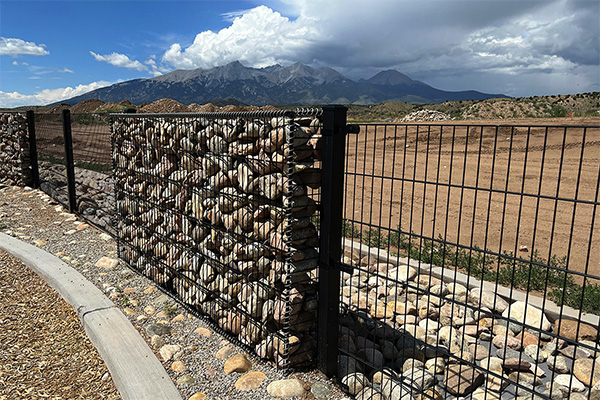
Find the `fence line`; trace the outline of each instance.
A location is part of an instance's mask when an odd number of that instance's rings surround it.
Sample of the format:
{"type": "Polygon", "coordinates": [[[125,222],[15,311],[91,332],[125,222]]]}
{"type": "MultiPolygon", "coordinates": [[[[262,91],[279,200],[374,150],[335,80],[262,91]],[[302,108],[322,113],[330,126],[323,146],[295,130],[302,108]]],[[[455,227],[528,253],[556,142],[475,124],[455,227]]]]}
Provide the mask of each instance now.
{"type": "Polygon", "coordinates": [[[344,107],[327,107],[323,109],[250,113],[112,115],[85,114],[43,115],[30,113],[21,120],[2,116],[2,148],[21,153],[9,156],[11,168],[35,183],[35,160],[39,161],[39,187],[67,207],[74,199],[73,211],[117,237],[121,256],[136,271],[149,277],[193,312],[209,317],[229,337],[282,367],[317,365],[329,375],[335,375],[351,394],[364,398],[376,394],[388,399],[420,395],[424,398],[573,397],[575,392],[589,399],[598,395],[600,287],[600,126],[503,126],[452,124],[378,124],[346,125],[344,107]],[[16,131],[24,140],[14,145],[16,131]]]}
{"type": "Polygon", "coordinates": [[[593,379],[581,372],[577,365],[589,363],[595,369],[598,343],[597,316],[585,317],[585,312],[600,314],[600,260],[593,255],[600,253],[599,201],[600,169],[600,126],[501,126],[442,124],[411,124],[393,125],[361,124],[361,135],[347,138],[344,232],[347,249],[342,265],[342,303],[339,375],[349,387],[362,378],[370,381],[370,391],[419,393],[432,388],[445,398],[468,396],[478,389],[478,396],[537,395],[548,398],[565,387],[558,375],[567,373],[568,379],[587,382],[581,390],[590,396],[593,379]],[[538,365],[532,371],[534,386],[505,364],[508,347],[519,365],[538,365]],[[433,363],[439,356],[445,360],[443,370],[433,365],[426,369],[406,366],[407,359],[433,363]],[[494,372],[482,364],[490,356],[498,356],[501,368],[494,372]],[[564,371],[551,363],[569,353],[564,371]],[[550,351],[553,342],[559,347],[550,351]]]}

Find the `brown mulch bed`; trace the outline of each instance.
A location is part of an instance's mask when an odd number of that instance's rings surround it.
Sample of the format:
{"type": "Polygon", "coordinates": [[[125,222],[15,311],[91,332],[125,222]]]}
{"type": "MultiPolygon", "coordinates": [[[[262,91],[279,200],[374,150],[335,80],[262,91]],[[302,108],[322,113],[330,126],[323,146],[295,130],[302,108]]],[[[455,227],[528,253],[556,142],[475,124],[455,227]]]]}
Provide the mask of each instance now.
{"type": "Polygon", "coordinates": [[[35,273],[20,261],[0,249],[0,399],[26,399],[39,398],[62,399],[119,399],[120,396],[101,357],[86,335],[74,309],[53,289],[35,273]]]}

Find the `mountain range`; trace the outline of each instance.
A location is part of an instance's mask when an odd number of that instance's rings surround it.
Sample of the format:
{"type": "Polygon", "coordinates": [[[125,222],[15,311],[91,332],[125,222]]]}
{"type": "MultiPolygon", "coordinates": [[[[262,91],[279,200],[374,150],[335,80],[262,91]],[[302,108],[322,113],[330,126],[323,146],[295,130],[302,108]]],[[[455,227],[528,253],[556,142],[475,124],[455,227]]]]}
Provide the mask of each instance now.
{"type": "Polygon", "coordinates": [[[197,103],[202,104],[217,100],[230,100],[252,105],[309,105],[333,103],[348,104],[376,104],[387,101],[393,101],[411,103],[440,103],[445,101],[476,100],[507,96],[500,94],[488,94],[470,90],[454,92],[437,89],[419,81],[414,80],[395,70],[382,71],[369,79],[356,81],[351,80],[332,68],[315,68],[299,63],[284,67],[278,64],[262,68],[254,68],[246,67],[237,61],[210,69],[178,70],[154,78],[136,79],[114,84],[61,102],[72,105],[88,99],[97,99],[107,102],[118,102],[126,99],[135,104],[152,102],[162,98],[170,98],[185,104],[197,103]]]}

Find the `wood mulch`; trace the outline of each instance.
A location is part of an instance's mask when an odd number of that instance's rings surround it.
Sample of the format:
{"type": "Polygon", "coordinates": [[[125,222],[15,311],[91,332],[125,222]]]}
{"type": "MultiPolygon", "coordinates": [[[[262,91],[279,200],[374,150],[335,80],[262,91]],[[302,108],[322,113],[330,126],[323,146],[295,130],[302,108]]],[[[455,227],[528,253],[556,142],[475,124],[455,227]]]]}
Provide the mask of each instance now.
{"type": "Polygon", "coordinates": [[[44,398],[55,399],[121,399],[101,357],[86,335],[74,309],[53,289],[34,272],[20,261],[0,249],[0,400],[44,398]]]}

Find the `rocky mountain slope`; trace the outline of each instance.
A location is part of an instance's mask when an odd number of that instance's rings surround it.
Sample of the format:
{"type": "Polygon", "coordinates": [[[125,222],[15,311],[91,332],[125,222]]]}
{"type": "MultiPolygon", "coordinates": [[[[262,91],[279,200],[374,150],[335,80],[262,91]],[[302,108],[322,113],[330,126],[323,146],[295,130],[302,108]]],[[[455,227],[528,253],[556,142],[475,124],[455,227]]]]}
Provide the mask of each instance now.
{"type": "Polygon", "coordinates": [[[446,101],[475,100],[506,96],[499,94],[489,94],[473,91],[450,92],[437,89],[422,82],[413,80],[397,71],[391,70],[381,72],[367,80],[353,81],[331,68],[314,68],[298,63],[285,67],[277,65],[262,68],[248,68],[237,62],[209,69],[179,70],[150,79],[135,79],[95,90],[80,96],[61,101],[72,105],[88,99],[97,99],[107,102],[118,102],[124,99],[128,99],[136,104],[155,101],[162,98],[170,98],[184,104],[214,102],[214,99],[230,99],[247,104],[259,106],[268,104],[283,105],[308,105],[332,103],[353,104],[375,104],[387,101],[400,101],[410,103],[438,103],[446,101]]]}

